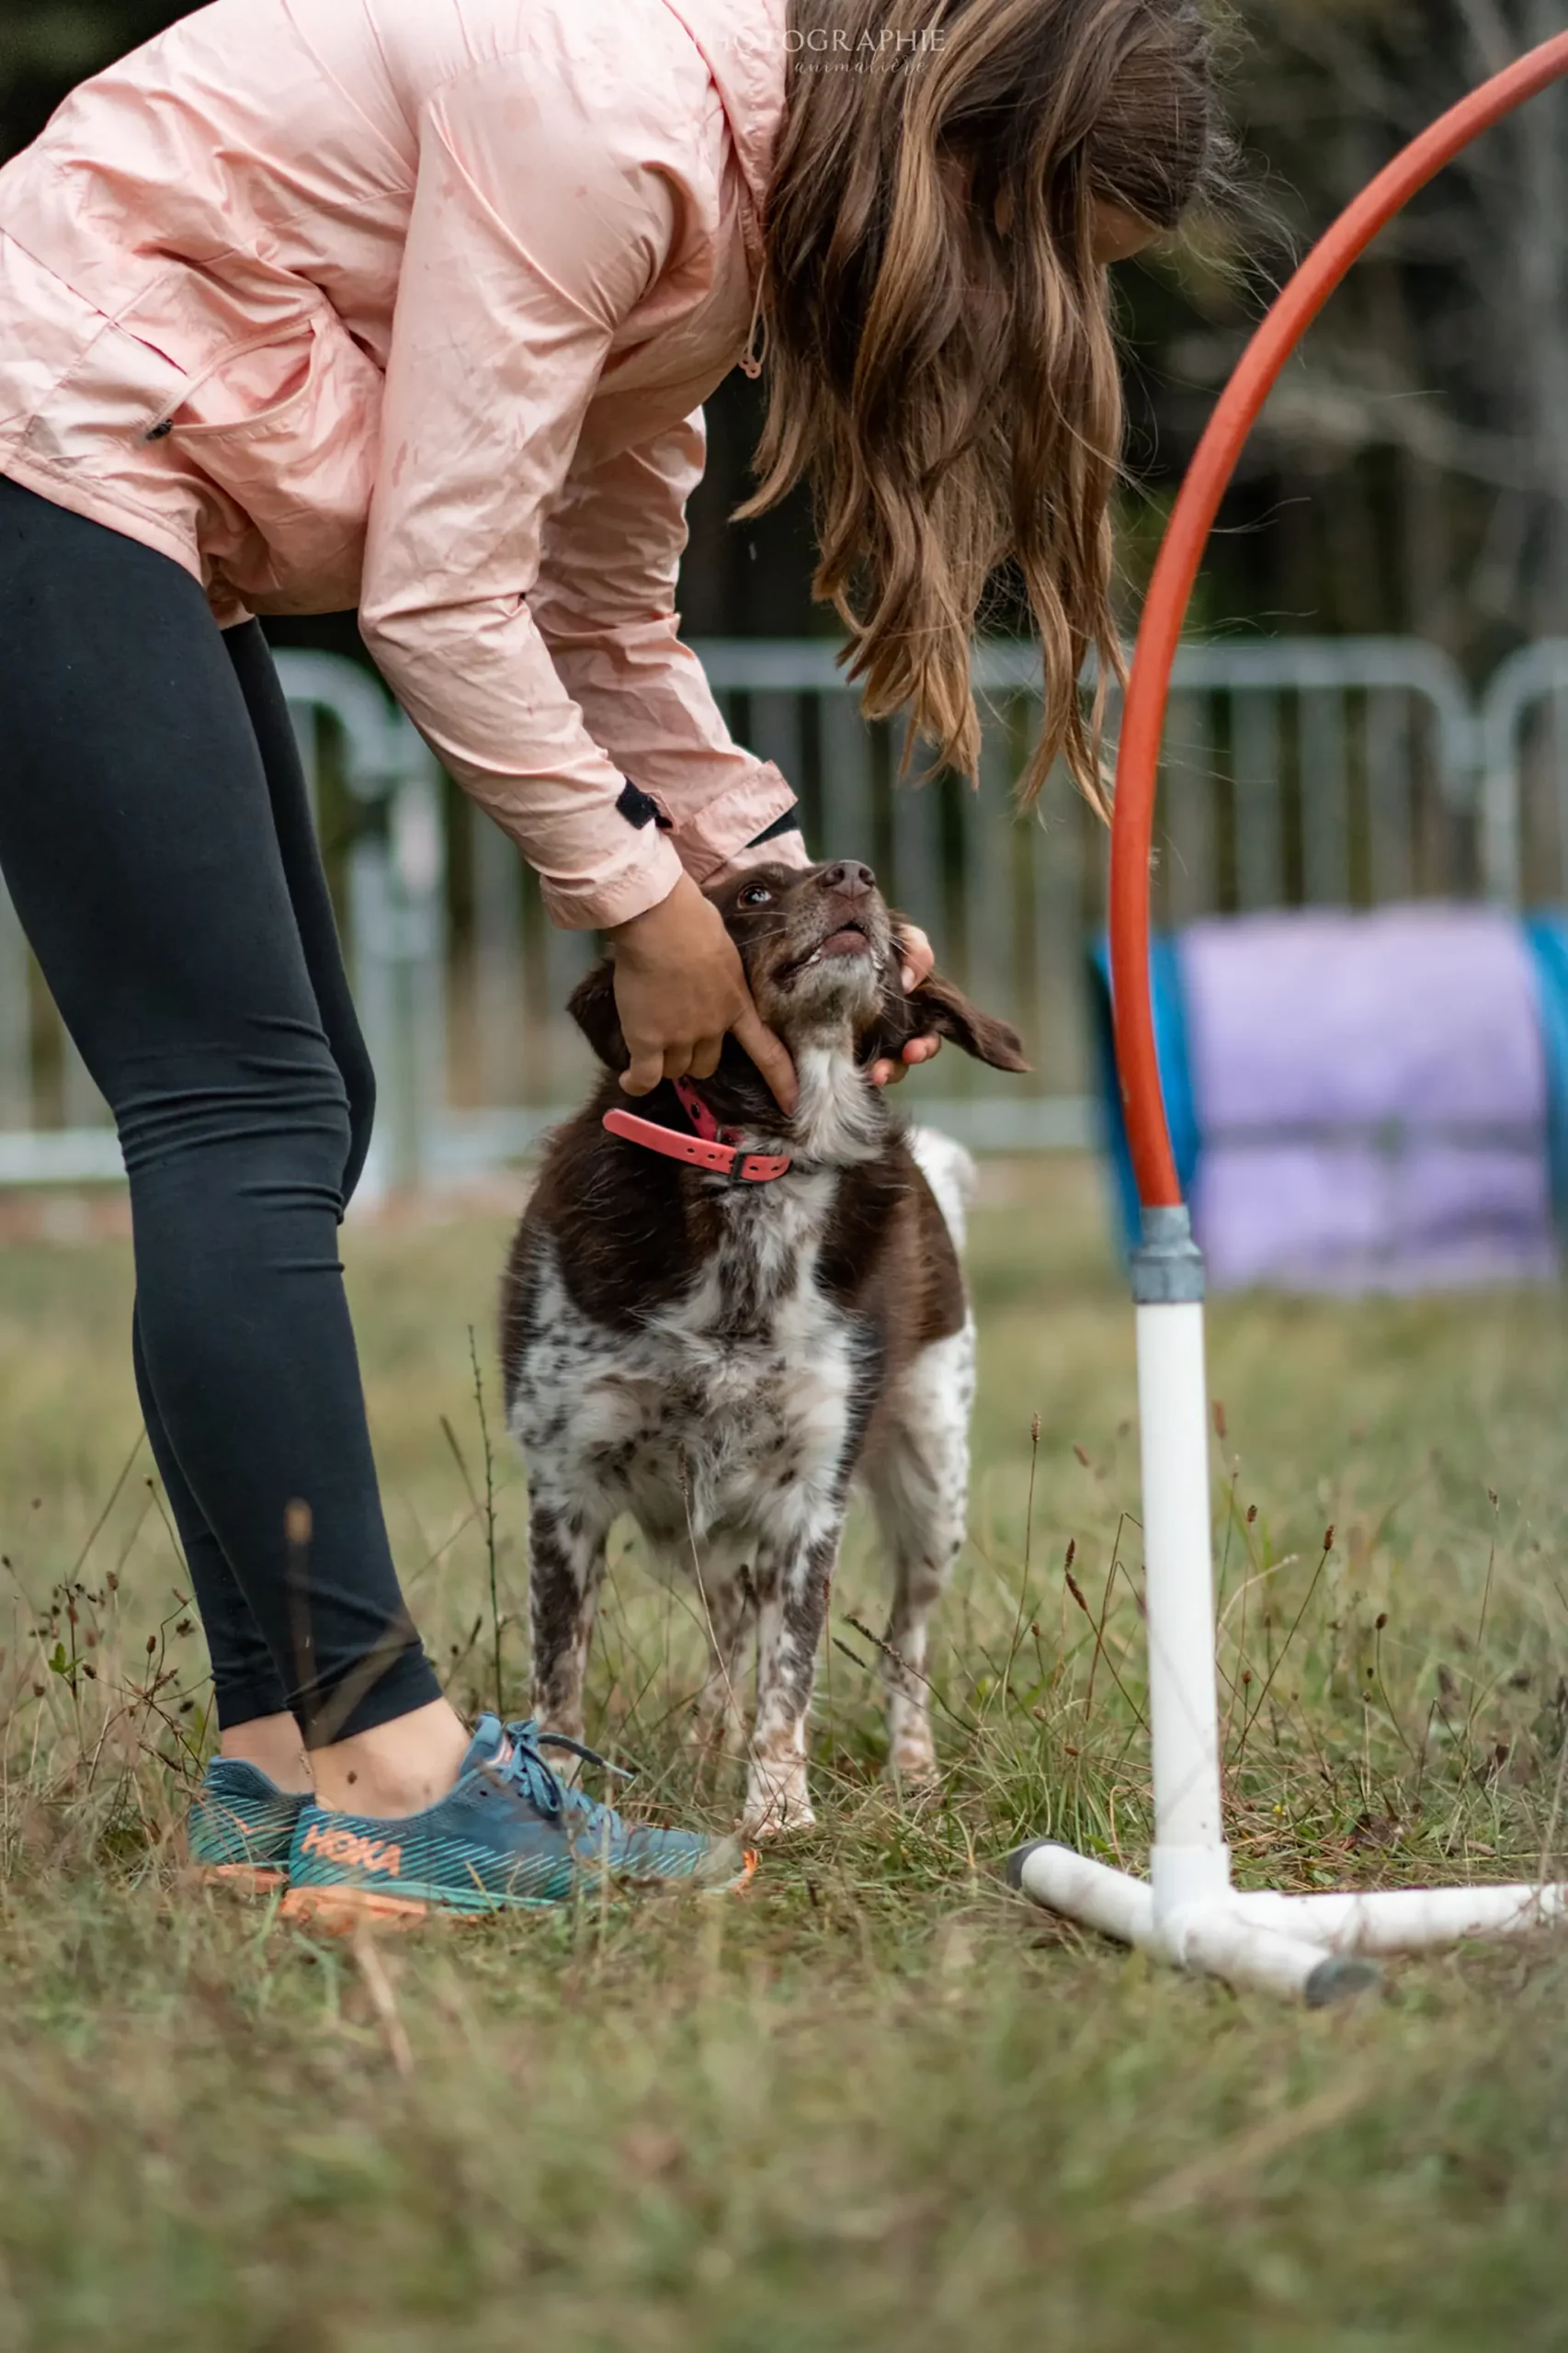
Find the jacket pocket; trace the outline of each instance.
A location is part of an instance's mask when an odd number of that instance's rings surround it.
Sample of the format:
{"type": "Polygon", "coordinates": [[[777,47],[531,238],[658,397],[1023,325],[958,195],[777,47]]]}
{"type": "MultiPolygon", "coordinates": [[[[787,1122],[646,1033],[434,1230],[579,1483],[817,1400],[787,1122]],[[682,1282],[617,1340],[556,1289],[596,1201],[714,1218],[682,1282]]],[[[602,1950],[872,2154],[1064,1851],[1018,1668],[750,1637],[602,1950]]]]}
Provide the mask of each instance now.
{"type": "Polygon", "coordinates": [[[145,428],[146,440],[168,439],[171,452],[219,491],[247,519],[252,530],[220,558],[225,580],[253,609],[268,612],[346,609],[358,601],[366,525],[375,471],[382,382],[381,371],[331,313],[312,316],[265,341],[235,350],[188,385],[180,400],[145,428]]]}

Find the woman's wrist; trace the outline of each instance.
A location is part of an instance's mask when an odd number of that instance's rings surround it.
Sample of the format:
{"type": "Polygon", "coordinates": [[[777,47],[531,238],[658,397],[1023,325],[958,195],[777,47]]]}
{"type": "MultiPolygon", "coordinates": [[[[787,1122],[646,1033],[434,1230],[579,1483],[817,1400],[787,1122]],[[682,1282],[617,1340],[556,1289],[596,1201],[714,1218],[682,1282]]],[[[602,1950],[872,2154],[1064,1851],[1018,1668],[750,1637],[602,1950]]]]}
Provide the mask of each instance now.
{"type": "Polygon", "coordinates": [[[672,920],[691,915],[693,896],[701,901],[703,895],[690,875],[682,870],[663,895],[634,915],[605,928],[605,939],[616,952],[633,951],[653,934],[666,927],[672,920]]]}

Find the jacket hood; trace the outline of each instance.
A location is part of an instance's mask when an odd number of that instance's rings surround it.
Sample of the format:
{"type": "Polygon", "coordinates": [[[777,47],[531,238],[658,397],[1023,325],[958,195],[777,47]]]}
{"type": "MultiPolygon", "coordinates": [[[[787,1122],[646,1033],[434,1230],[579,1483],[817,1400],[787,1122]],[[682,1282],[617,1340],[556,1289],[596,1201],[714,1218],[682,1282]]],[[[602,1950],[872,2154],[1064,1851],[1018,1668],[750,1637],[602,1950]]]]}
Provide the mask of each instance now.
{"type": "Polygon", "coordinates": [[[786,97],[788,0],[668,0],[664,1],[702,54],[720,95],[751,204],[743,225],[752,268],[761,267],[761,222],[784,116],[786,97]]]}

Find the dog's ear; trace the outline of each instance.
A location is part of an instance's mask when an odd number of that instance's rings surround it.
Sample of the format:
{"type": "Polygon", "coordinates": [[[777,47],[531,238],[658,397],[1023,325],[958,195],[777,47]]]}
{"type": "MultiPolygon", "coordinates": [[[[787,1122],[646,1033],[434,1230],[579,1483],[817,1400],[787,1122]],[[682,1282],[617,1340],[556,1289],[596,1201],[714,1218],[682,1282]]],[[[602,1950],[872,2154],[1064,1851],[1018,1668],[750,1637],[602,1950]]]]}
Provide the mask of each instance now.
{"type": "Polygon", "coordinates": [[[901,1056],[903,1047],[915,1038],[934,1034],[952,1041],[975,1059],[999,1070],[1023,1074],[1029,1070],[1018,1034],[1010,1025],[976,1008],[957,987],[934,972],[913,994],[890,993],[870,1060],[881,1055],[901,1056]]]}
{"type": "Polygon", "coordinates": [[[951,1040],[975,1059],[999,1070],[1023,1074],[1030,1070],[1017,1032],[1008,1024],[976,1008],[960,991],[934,972],[905,1001],[913,1037],[933,1033],[951,1040]]]}
{"type": "Polygon", "coordinates": [[[597,964],[575,988],[567,1007],[599,1061],[619,1074],[630,1066],[630,1056],[621,1029],[615,995],[613,962],[608,958],[597,964]]]}

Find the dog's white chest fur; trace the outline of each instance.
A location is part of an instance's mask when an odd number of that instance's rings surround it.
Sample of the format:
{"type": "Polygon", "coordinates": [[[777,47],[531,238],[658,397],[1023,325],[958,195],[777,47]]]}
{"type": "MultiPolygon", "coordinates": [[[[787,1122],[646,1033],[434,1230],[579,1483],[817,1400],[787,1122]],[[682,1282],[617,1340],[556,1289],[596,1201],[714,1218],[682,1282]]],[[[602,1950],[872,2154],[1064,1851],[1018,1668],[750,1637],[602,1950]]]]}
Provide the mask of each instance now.
{"type": "Polygon", "coordinates": [[[824,1174],[722,1202],[723,1240],[683,1298],[650,1311],[635,1334],[608,1330],[572,1303],[548,1240],[534,1267],[530,1336],[517,1363],[510,1421],[534,1477],[547,1482],[558,1508],[576,1500],[635,1516],[654,1550],[688,1574],[738,1564],[759,1540],[787,1544],[809,1538],[841,1496],[855,1407],[857,1339],[853,1324],[816,1287],[817,1258],[836,1178],[824,1174]]]}

